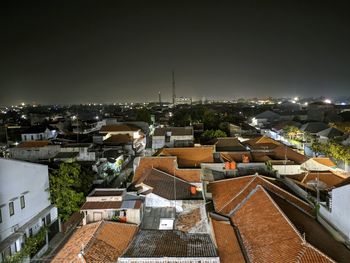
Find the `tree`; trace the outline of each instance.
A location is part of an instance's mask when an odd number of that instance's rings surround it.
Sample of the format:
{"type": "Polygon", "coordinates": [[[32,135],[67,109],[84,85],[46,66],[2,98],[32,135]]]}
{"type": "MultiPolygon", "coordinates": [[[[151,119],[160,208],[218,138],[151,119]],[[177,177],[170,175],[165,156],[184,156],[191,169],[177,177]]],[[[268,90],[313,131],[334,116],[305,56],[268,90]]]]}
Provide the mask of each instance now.
{"type": "Polygon", "coordinates": [[[138,109],[136,112],[136,120],[139,121],[148,122],[146,123],[151,124],[151,115],[149,110],[145,109],[138,109]]]}
{"type": "Polygon", "coordinates": [[[324,151],[324,146],[316,140],[312,143],[311,148],[314,153],[317,158],[319,154],[319,153],[324,151]]]}
{"type": "Polygon", "coordinates": [[[79,176],[81,169],[80,165],[75,163],[62,163],[58,169],[51,172],[50,177],[50,190],[51,200],[53,204],[55,204],[58,209],[60,218],[64,221],[68,219],[70,215],[77,211],[79,211],[80,207],[84,200],[84,192],[78,192],[74,189],[81,187],[81,182],[79,176]]]}
{"type": "Polygon", "coordinates": [[[203,132],[201,136],[201,140],[202,144],[203,144],[207,143],[216,138],[225,137],[227,137],[226,133],[221,130],[207,130],[203,132]]]}

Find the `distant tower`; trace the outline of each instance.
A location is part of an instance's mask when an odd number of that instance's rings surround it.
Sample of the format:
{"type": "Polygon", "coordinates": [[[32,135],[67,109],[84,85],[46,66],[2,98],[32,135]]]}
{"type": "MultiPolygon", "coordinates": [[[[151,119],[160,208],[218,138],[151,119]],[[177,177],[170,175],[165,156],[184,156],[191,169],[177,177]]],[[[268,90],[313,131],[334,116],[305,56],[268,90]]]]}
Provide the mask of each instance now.
{"type": "Polygon", "coordinates": [[[175,80],[174,69],[172,72],[172,100],[174,106],[175,104],[176,95],[175,90],[175,80]]]}
{"type": "Polygon", "coordinates": [[[161,94],[160,90],[158,93],[159,101],[159,106],[162,107],[161,94]]]}

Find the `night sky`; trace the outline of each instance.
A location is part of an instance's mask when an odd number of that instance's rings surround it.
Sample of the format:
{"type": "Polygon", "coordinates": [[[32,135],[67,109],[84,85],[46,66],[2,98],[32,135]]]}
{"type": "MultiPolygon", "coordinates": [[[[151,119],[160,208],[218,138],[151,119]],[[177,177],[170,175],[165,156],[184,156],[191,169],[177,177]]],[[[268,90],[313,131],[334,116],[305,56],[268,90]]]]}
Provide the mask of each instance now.
{"type": "Polygon", "coordinates": [[[62,103],[156,101],[160,90],[164,100],[171,101],[171,71],[175,70],[177,96],[190,96],[198,100],[204,96],[208,99],[233,99],[241,97],[294,96],[333,96],[350,95],[350,17],[347,2],[321,1],[206,1],[95,1],[51,0],[47,1],[11,1],[7,5],[1,2],[0,13],[0,105],[27,102],[58,104],[62,103]]]}

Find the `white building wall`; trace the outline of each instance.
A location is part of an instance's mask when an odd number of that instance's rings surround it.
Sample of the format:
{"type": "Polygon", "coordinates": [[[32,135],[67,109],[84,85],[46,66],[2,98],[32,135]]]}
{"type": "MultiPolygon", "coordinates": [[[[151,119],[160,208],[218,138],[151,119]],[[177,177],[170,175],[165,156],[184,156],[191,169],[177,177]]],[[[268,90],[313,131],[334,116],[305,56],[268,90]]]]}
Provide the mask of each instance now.
{"type": "Polygon", "coordinates": [[[155,194],[151,193],[146,195],[145,204],[146,207],[172,207],[176,206],[176,211],[178,212],[182,212],[183,210],[182,206],[183,204],[182,200],[169,200],[161,197],[155,194]]]}
{"type": "Polygon", "coordinates": [[[277,172],[281,175],[292,175],[299,174],[305,171],[303,170],[302,170],[300,165],[273,165],[273,169],[278,171],[277,172]]]}
{"type": "Polygon", "coordinates": [[[17,225],[20,227],[32,219],[40,212],[49,206],[50,206],[49,193],[46,189],[49,189],[48,166],[44,165],[36,164],[14,160],[4,159],[0,159],[0,204],[2,215],[2,223],[0,223],[0,242],[13,233],[13,226],[17,225]],[[14,215],[10,216],[9,211],[9,204],[12,200],[14,204],[14,215]],[[20,198],[23,195],[25,199],[25,208],[21,209],[20,198]]]}
{"type": "Polygon", "coordinates": [[[27,160],[32,161],[48,159],[52,158],[57,155],[60,151],[60,146],[58,145],[49,145],[47,146],[42,147],[24,148],[10,148],[9,150],[12,158],[20,160],[27,160]]]}
{"type": "Polygon", "coordinates": [[[350,185],[345,185],[345,186],[333,189],[331,194],[332,198],[332,204],[331,211],[321,205],[319,211],[322,217],[326,219],[330,223],[344,234],[350,242],[350,211],[349,207],[350,193],[350,185]]]}

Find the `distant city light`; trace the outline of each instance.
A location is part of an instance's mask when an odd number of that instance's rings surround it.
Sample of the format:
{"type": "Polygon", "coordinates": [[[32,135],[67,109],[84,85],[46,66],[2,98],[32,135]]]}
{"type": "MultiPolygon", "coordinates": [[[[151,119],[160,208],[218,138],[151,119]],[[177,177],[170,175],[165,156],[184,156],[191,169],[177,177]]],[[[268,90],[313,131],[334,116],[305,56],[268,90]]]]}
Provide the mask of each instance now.
{"type": "Polygon", "coordinates": [[[21,106],[25,106],[25,103],[23,102],[22,101],[21,106]]]}
{"type": "Polygon", "coordinates": [[[294,101],[298,101],[300,99],[298,97],[294,97],[294,101]]]}
{"type": "Polygon", "coordinates": [[[98,120],[99,120],[99,116],[95,116],[95,119],[98,120]]]}
{"type": "Polygon", "coordinates": [[[308,102],[305,102],[304,105],[307,106],[308,106],[308,102]]]}
{"type": "Polygon", "coordinates": [[[330,99],[326,99],[325,98],[324,103],[331,104],[332,103],[330,99]]]}

